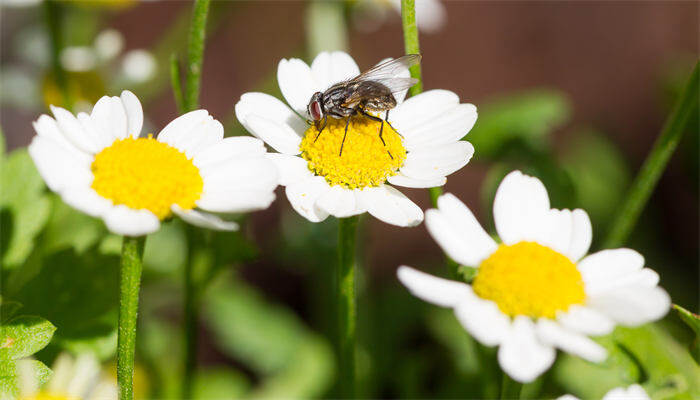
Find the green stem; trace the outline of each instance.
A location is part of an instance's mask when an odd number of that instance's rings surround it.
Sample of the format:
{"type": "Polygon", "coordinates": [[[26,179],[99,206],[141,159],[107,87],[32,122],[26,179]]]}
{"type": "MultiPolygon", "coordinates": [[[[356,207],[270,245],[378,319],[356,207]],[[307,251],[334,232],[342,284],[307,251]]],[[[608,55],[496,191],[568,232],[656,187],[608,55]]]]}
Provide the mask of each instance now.
{"type": "Polygon", "coordinates": [[[52,72],[57,86],[61,94],[63,103],[62,106],[69,110],[72,110],[72,100],[68,89],[68,85],[66,73],[61,64],[60,59],[60,53],[64,46],[63,33],[63,20],[61,4],[54,0],[48,0],[44,2],[44,11],[50,42],[51,62],[52,72]]]}
{"type": "Polygon", "coordinates": [[[613,223],[604,244],[604,248],[618,247],[624,243],[627,239],[663,172],[669,160],[676,148],[685,130],[693,112],[697,112],[699,91],[698,83],[699,67],[697,62],[682,94],[666,122],[652,149],[640,170],[619,213],[613,223]]]}
{"type": "MultiPolygon", "coordinates": [[[[401,5],[401,10],[405,51],[406,54],[421,54],[420,50],[418,30],[416,22],[415,7],[415,0],[402,0],[401,5]]],[[[410,67],[411,77],[418,79],[418,83],[409,89],[409,95],[414,96],[420,94],[423,89],[422,73],[420,63],[410,67]]],[[[434,187],[429,189],[429,192],[432,206],[437,208],[437,199],[443,192],[442,187],[434,187]]]]}
{"type": "Polygon", "coordinates": [[[205,45],[206,27],[210,0],[195,0],[190,28],[188,44],[188,49],[184,101],[185,111],[192,111],[199,107],[199,93],[204,49],[205,45]]]}
{"type": "Polygon", "coordinates": [[[135,344],[140,282],[142,270],[142,258],[146,237],[125,237],[123,241],[120,268],[120,297],[118,331],[117,362],[117,376],[120,400],[133,400],[133,380],[135,344]]]}
{"type": "Polygon", "coordinates": [[[357,315],[355,271],[356,267],[355,259],[358,216],[339,219],[338,253],[339,254],[337,274],[337,300],[338,334],[337,349],[339,364],[339,393],[341,398],[354,398],[356,387],[356,368],[355,364],[356,346],[356,321],[357,315]]]}
{"type": "Polygon", "coordinates": [[[181,113],[185,111],[183,95],[181,85],[181,79],[180,70],[177,57],[175,54],[172,54],[170,60],[170,71],[171,83],[176,104],[177,110],[181,113]]]}
{"type": "Polygon", "coordinates": [[[313,0],[308,5],[306,12],[306,36],[308,53],[311,59],[319,53],[324,51],[347,50],[348,46],[347,28],[346,24],[344,3],[340,1],[331,1],[313,0]]]}
{"type": "Polygon", "coordinates": [[[523,385],[509,377],[507,373],[503,372],[503,378],[502,382],[500,395],[500,399],[519,399],[523,385]]]}

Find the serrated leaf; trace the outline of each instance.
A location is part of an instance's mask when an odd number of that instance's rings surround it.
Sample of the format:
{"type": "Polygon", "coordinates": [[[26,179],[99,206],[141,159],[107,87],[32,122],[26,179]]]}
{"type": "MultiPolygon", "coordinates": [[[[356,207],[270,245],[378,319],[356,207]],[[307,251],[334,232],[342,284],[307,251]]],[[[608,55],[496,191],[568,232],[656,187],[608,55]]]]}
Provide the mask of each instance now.
{"type": "Polygon", "coordinates": [[[52,374],[51,369],[41,362],[37,360],[31,359],[24,359],[16,361],[16,366],[17,370],[23,371],[30,371],[33,377],[38,384],[40,386],[46,383],[50,378],[52,374]]]}
{"type": "Polygon", "coordinates": [[[56,328],[52,323],[41,317],[24,315],[16,317],[5,323],[0,326],[0,352],[3,359],[14,360],[30,356],[45,347],[51,340],[56,328]]]}

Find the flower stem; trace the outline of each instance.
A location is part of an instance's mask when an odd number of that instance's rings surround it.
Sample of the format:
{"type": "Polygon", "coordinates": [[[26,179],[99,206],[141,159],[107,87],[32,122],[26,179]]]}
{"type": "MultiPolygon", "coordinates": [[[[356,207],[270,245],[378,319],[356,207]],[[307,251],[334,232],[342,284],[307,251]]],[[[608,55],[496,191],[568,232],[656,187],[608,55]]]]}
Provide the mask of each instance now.
{"type": "MultiPolygon", "coordinates": [[[[406,54],[421,54],[420,50],[418,30],[416,22],[415,7],[415,0],[401,0],[401,10],[405,51],[406,54]]],[[[418,83],[409,89],[409,95],[414,96],[420,94],[423,89],[422,73],[420,63],[410,67],[411,77],[418,79],[418,83]]],[[[429,192],[432,206],[437,208],[437,199],[443,192],[442,187],[429,188],[429,192]]]]}
{"type": "Polygon", "coordinates": [[[133,381],[135,346],[139,292],[142,269],[142,259],[146,237],[125,237],[123,239],[120,268],[120,297],[118,331],[117,362],[117,376],[120,400],[133,400],[133,381]]]}
{"type": "Polygon", "coordinates": [[[307,47],[310,58],[314,57],[319,53],[325,51],[347,50],[348,46],[348,39],[344,5],[342,1],[329,1],[313,0],[308,3],[306,14],[306,35],[307,47]]]}
{"type": "Polygon", "coordinates": [[[507,373],[503,372],[503,378],[502,382],[500,395],[500,399],[519,399],[523,385],[520,383],[513,380],[507,373]]]}
{"type": "Polygon", "coordinates": [[[696,64],[682,93],[671,114],[666,121],[663,128],[652,149],[640,170],[619,213],[615,219],[604,243],[604,248],[618,247],[626,241],[663,172],[671,156],[675,150],[685,130],[693,112],[697,112],[699,87],[698,88],[699,63],[696,64]]]}
{"type": "Polygon", "coordinates": [[[355,365],[356,343],[356,294],[355,271],[356,266],[355,259],[358,216],[339,219],[338,253],[339,254],[337,274],[337,302],[338,332],[337,349],[339,364],[339,398],[354,398],[356,386],[356,370],[355,365]]]}
{"type": "Polygon", "coordinates": [[[48,0],[44,2],[44,11],[50,43],[51,61],[52,72],[57,86],[62,96],[62,106],[68,110],[72,110],[72,101],[68,87],[68,83],[66,73],[60,61],[60,53],[64,46],[63,31],[63,22],[62,5],[55,0],[48,0]]]}
{"type": "Polygon", "coordinates": [[[205,45],[206,27],[210,0],[195,0],[193,9],[189,35],[186,74],[184,99],[183,100],[185,111],[192,111],[199,107],[199,93],[204,49],[205,45]]]}

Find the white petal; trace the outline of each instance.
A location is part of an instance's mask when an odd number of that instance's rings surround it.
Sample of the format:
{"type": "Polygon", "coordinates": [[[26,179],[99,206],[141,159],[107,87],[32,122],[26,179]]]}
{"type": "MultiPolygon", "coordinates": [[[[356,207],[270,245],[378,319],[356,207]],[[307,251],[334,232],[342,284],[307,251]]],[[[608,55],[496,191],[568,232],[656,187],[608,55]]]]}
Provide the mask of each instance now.
{"type": "Polygon", "coordinates": [[[471,211],[461,201],[451,194],[444,194],[438,200],[438,209],[431,209],[426,212],[426,227],[431,235],[445,252],[449,256],[462,265],[478,266],[482,260],[486,258],[497,249],[497,244],[485,231],[478,222],[471,211]]]}
{"type": "Polygon", "coordinates": [[[432,120],[459,105],[459,98],[455,93],[445,90],[429,90],[415,96],[411,97],[390,111],[390,120],[393,126],[397,128],[399,132],[410,132],[411,128],[432,120]]]}
{"type": "Polygon", "coordinates": [[[198,152],[218,143],[223,139],[224,133],[223,125],[218,121],[214,119],[208,119],[207,121],[187,135],[181,138],[177,143],[177,148],[185,153],[188,158],[195,156],[198,152]]]}
{"type": "Polygon", "coordinates": [[[615,388],[606,393],[601,400],[649,400],[651,399],[641,385],[637,384],[633,384],[626,389],[621,387],[615,388]]]}
{"type": "Polygon", "coordinates": [[[555,400],[580,400],[579,398],[570,394],[566,394],[564,395],[560,396],[555,400]]]}
{"type": "Polygon", "coordinates": [[[578,268],[585,285],[586,293],[590,295],[604,290],[611,287],[613,288],[617,286],[617,281],[634,274],[642,269],[644,265],[644,259],[641,254],[631,249],[621,248],[617,249],[603,250],[583,258],[578,264],[578,268]]]}
{"type": "Polygon", "coordinates": [[[92,155],[79,149],[72,144],[60,130],[55,120],[49,116],[44,114],[39,117],[33,124],[35,130],[40,137],[51,139],[52,143],[60,146],[64,150],[68,152],[72,157],[80,162],[91,163],[92,161],[92,155]]]}
{"type": "Polygon", "coordinates": [[[412,178],[428,180],[446,176],[460,169],[466,165],[474,154],[474,148],[469,142],[459,141],[446,145],[429,147],[418,150],[409,151],[406,160],[400,170],[402,174],[412,178]]]}
{"type": "Polygon", "coordinates": [[[89,187],[78,187],[76,188],[70,188],[65,190],[61,193],[61,197],[65,203],[72,207],[93,217],[99,217],[105,214],[112,206],[112,201],[101,196],[93,189],[89,187]]]}
{"type": "MultiPolygon", "coordinates": [[[[243,94],[235,107],[235,111],[237,118],[241,124],[245,126],[245,122],[247,118],[253,115],[257,115],[281,124],[290,126],[299,136],[302,136],[308,127],[307,123],[302,119],[284,103],[276,98],[264,93],[253,92],[243,94]]],[[[310,96],[305,100],[308,103],[310,96]]]]}
{"type": "Polygon", "coordinates": [[[209,192],[248,190],[274,190],[278,183],[277,170],[273,163],[264,157],[239,158],[233,158],[209,167],[200,169],[200,174],[204,182],[203,197],[209,192]]]}
{"type": "Polygon", "coordinates": [[[312,177],[295,183],[286,187],[286,195],[292,206],[301,216],[312,222],[319,222],[325,220],[329,214],[325,211],[321,209],[316,205],[316,201],[325,193],[331,189],[323,177],[317,176],[312,177]]]}
{"type": "Polygon", "coordinates": [[[300,153],[300,148],[301,138],[290,126],[273,121],[257,115],[251,115],[242,123],[250,133],[264,141],[274,149],[281,153],[291,155],[296,155],[300,153]]]}
{"type": "Polygon", "coordinates": [[[182,138],[187,136],[197,127],[201,126],[211,119],[207,110],[203,110],[199,109],[182,115],[172,121],[161,130],[156,139],[161,142],[166,143],[174,147],[177,147],[177,142],[182,138]]]}
{"type": "Polygon", "coordinates": [[[590,247],[592,240],[592,227],[590,219],[587,213],[583,210],[579,209],[575,209],[572,213],[573,222],[571,240],[568,249],[565,253],[572,261],[576,262],[586,255],[590,247]]]}
{"type": "Polygon", "coordinates": [[[430,179],[418,179],[406,176],[400,173],[390,177],[386,180],[392,185],[405,187],[412,188],[429,188],[443,186],[446,182],[447,179],[444,177],[438,177],[430,179]]]}
{"type": "Polygon", "coordinates": [[[469,295],[470,289],[468,285],[461,282],[439,278],[412,268],[407,266],[400,266],[397,271],[397,276],[400,282],[415,296],[427,302],[443,307],[455,307],[469,295]]]}
{"type": "Polygon", "coordinates": [[[127,134],[135,138],[139,138],[143,123],[143,113],[141,104],[137,97],[130,91],[124,90],[121,94],[121,101],[126,112],[127,120],[127,134]]]}
{"type": "Polygon", "coordinates": [[[128,118],[122,102],[119,97],[113,97],[105,96],[100,98],[93,108],[90,117],[95,128],[104,139],[105,143],[111,143],[116,140],[126,138],[128,134],[128,118]]]}
{"type": "Polygon", "coordinates": [[[140,236],[156,232],[160,226],[160,222],[156,216],[151,212],[145,209],[135,210],[123,205],[117,205],[108,210],[103,217],[105,224],[110,231],[117,234],[128,236],[140,236]]]}
{"type": "Polygon", "coordinates": [[[359,68],[351,56],[344,52],[340,51],[324,52],[318,54],[311,65],[311,72],[317,87],[321,90],[325,90],[334,84],[354,77],[360,74],[359,68]]]}
{"type": "Polygon", "coordinates": [[[266,152],[263,142],[259,139],[247,136],[238,136],[225,138],[203,149],[196,154],[193,159],[193,164],[201,169],[213,167],[220,163],[228,161],[232,159],[255,158],[263,157],[266,152]]]}
{"type": "Polygon", "coordinates": [[[68,151],[48,137],[35,136],[28,148],[28,151],[40,174],[50,189],[54,191],[60,191],[67,188],[78,187],[86,187],[90,185],[93,179],[88,160],[81,158],[76,158],[74,153],[68,151]]]}
{"type": "Polygon", "coordinates": [[[96,146],[96,152],[100,151],[114,142],[114,138],[103,133],[101,129],[97,128],[97,127],[92,118],[87,113],[83,112],[79,112],[76,116],[83,129],[91,138],[95,142],[96,146]]]}
{"type": "Polygon", "coordinates": [[[355,193],[353,190],[334,185],[317,199],[316,204],[320,209],[337,218],[343,218],[359,214],[364,212],[364,209],[360,208],[357,203],[355,193]]]}
{"type": "Polygon", "coordinates": [[[277,168],[279,176],[279,184],[283,186],[287,186],[314,176],[309,169],[307,161],[300,157],[283,154],[269,153],[265,156],[274,163],[277,168]]]}
{"type": "Polygon", "coordinates": [[[311,97],[315,92],[320,90],[312,75],[311,69],[306,63],[299,59],[294,58],[290,59],[282,59],[279,63],[277,73],[278,84],[283,95],[289,105],[302,116],[306,116],[307,112],[307,106],[311,97]]]}
{"type": "Polygon", "coordinates": [[[522,241],[540,241],[548,232],[548,228],[544,222],[550,209],[548,194],[543,184],[539,179],[525,175],[518,171],[513,171],[506,176],[499,186],[494,199],[493,211],[496,228],[501,239],[505,244],[512,244],[522,241]]]}
{"type": "Polygon", "coordinates": [[[540,318],[537,323],[537,334],[541,341],[550,345],[558,348],[568,353],[576,355],[589,361],[598,363],[604,361],[607,357],[607,351],[601,346],[587,337],[574,332],[566,330],[554,321],[546,318],[540,318]]]}
{"type": "Polygon", "coordinates": [[[671,304],[670,295],[659,287],[627,286],[599,295],[593,296],[588,300],[591,307],[605,314],[617,322],[624,325],[631,326],[636,326],[659,319],[667,313],[671,304]]]}
{"type": "Polygon", "coordinates": [[[196,202],[197,206],[205,210],[214,212],[235,213],[244,213],[268,208],[275,198],[274,192],[270,190],[252,190],[248,189],[244,190],[223,190],[205,192],[200,199],[196,202]]]}
{"type": "Polygon", "coordinates": [[[539,341],[536,336],[534,323],[527,317],[523,316],[518,316],[514,320],[508,333],[499,348],[498,355],[499,363],[504,372],[517,381],[523,383],[529,383],[535,379],[549,368],[554,361],[556,353],[553,347],[544,344],[539,341]]]}
{"type": "Polygon", "coordinates": [[[457,105],[445,110],[418,124],[414,123],[407,129],[401,130],[401,126],[398,126],[399,131],[406,139],[404,144],[409,150],[418,149],[427,146],[431,146],[451,143],[460,140],[466,136],[475,124],[478,116],[476,106],[466,103],[457,105]]]}
{"type": "Polygon", "coordinates": [[[479,342],[487,346],[495,346],[502,343],[509,331],[511,322],[509,317],[502,312],[494,302],[481,299],[472,292],[471,287],[467,299],[459,303],[455,309],[455,314],[462,326],[479,342]]]}
{"type": "Polygon", "coordinates": [[[564,328],[584,334],[597,336],[608,334],[614,329],[615,323],[607,316],[589,307],[576,305],[572,305],[566,312],[562,312],[557,315],[557,320],[564,328]]]}
{"type": "Polygon", "coordinates": [[[78,119],[65,109],[59,107],[51,106],[52,113],[53,113],[59,128],[65,137],[77,148],[87,153],[95,154],[98,148],[97,144],[94,140],[83,128],[78,119]]]}
{"type": "Polygon", "coordinates": [[[173,212],[187,222],[195,226],[222,231],[233,231],[238,230],[239,227],[237,223],[223,220],[215,215],[194,210],[184,210],[175,203],[171,208],[173,212]]]}
{"type": "Polygon", "coordinates": [[[416,226],[422,222],[424,217],[423,212],[417,205],[396,189],[387,185],[380,185],[382,186],[365,188],[357,194],[361,199],[361,203],[367,207],[367,211],[376,218],[393,225],[404,227],[416,226]]]}

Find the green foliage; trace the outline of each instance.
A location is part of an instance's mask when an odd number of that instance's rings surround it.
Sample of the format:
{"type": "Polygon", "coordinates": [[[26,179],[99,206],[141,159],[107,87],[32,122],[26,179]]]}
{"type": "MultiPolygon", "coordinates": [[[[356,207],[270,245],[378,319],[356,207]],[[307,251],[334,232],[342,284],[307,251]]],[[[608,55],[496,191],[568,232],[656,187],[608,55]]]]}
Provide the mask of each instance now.
{"type": "Polygon", "coordinates": [[[680,306],[674,304],[673,307],[677,312],[681,319],[692,329],[695,334],[695,338],[693,342],[690,347],[690,351],[692,356],[696,362],[700,362],[700,349],[699,345],[700,339],[700,316],[687,310],[680,306]]]}
{"type": "Polygon", "coordinates": [[[244,374],[232,368],[207,368],[199,371],[195,377],[194,383],[193,398],[197,400],[218,400],[224,398],[235,399],[246,398],[246,394],[250,387],[250,383],[244,374]]]}

